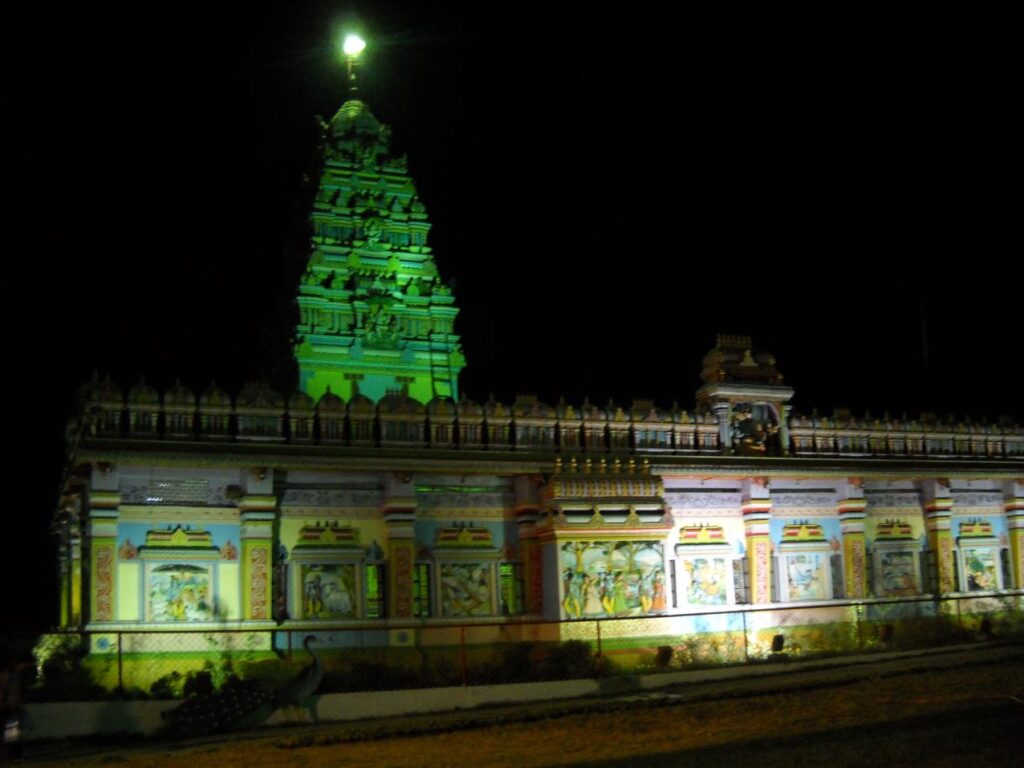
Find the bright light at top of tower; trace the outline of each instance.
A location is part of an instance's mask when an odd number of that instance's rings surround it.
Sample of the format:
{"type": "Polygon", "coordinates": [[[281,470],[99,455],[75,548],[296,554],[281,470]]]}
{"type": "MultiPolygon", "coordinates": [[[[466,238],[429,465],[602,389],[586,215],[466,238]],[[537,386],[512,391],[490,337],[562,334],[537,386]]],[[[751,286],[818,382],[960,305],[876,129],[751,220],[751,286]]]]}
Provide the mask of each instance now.
{"type": "Polygon", "coordinates": [[[366,43],[362,38],[355,34],[348,34],[344,39],[342,47],[343,53],[348,57],[356,57],[365,49],[366,43]]]}

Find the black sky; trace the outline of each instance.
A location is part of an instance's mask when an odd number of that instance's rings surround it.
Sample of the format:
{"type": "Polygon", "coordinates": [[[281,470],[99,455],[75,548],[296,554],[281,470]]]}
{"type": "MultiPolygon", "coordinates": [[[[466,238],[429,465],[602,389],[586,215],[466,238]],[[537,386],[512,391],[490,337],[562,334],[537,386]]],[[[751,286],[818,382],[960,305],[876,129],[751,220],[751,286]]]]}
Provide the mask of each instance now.
{"type": "MultiPolygon", "coordinates": [[[[859,4],[821,9],[713,4],[627,4],[600,11],[595,4],[282,3],[270,11],[252,6],[21,2],[6,12],[4,126],[9,401],[17,440],[30,439],[13,504],[32,551],[44,551],[59,469],[62,432],[74,389],[96,368],[129,387],[141,375],[162,388],[178,377],[196,390],[215,380],[233,389],[262,370],[261,333],[293,270],[283,255],[303,209],[302,175],[314,169],[315,115],[330,116],[344,98],[343,76],[332,49],[332,33],[346,20],[360,23],[370,43],[362,76],[363,96],[405,152],[434,226],[432,242],[442,275],[455,285],[467,363],[462,389],[476,400],[534,391],[545,399],[628,403],[637,396],[691,408],[702,358],[718,332],[747,333],[775,355],[802,411],[848,406],[856,411],[1024,416],[1020,399],[1023,291],[1019,276],[1021,157],[1019,23],[1013,4],[986,4],[986,8],[859,4]]],[[[49,605],[15,609],[22,623],[49,620],[49,605]]]]}

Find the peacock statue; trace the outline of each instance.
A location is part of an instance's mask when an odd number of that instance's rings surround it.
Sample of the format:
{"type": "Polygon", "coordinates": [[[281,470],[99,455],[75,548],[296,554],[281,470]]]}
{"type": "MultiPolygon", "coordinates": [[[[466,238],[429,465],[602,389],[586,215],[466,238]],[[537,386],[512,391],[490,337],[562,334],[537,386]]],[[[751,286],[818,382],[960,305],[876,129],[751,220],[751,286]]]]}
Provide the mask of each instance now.
{"type": "Polygon", "coordinates": [[[307,635],[302,644],[312,658],[312,662],[282,686],[268,690],[251,681],[231,680],[219,691],[189,698],[173,709],[163,713],[170,734],[181,736],[199,736],[226,730],[245,720],[255,723],[264,720],[277,709],[291,707],[300,707],[308,697],[314,694],[321,684],[324,673],[322,661],[311,645],[317,638],[313,635],[307,635]],[[260,709],[265,711],[260,717],[260,709]]]}
{"type": "Polygon", "coordinates": [[[304,640],[303,645],[312,658],[312,663],[301,671],[287,683],[273,692],[272,700],[275,709],[290,707],[300,707],[307,698],[314,694],[321,684],[324,673],[322,662],[310,644],[316,640],[315,635],[308,635],[304,640]]]}

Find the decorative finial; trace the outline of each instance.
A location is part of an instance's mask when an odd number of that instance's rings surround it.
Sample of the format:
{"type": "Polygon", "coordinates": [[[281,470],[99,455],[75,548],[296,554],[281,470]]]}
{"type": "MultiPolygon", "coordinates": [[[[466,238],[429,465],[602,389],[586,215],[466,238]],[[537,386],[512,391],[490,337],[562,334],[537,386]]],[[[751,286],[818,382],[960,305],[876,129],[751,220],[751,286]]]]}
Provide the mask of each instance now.
{"type": "Polygon", "coordinates": [[[346,61],[347,68],[349,99],[353,99],[357,97],[357,81],[355,69],[358,62],[359,57],[366,46],[365,41],[357,34],[351,33],[346,35],[342,43],[342,51],[346,61]]]}

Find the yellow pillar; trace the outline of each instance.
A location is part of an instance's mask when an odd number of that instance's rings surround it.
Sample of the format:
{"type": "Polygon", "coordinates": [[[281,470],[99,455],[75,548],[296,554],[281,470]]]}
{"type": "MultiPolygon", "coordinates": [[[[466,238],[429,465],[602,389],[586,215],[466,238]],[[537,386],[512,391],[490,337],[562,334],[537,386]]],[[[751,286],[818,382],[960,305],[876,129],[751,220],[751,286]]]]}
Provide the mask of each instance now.
{"type": "Polygon", "coordinates": [[[243,620],[265,621],[273,618],[272,599],[273,547],[274,497],[262,497],[248,496],[241,501],[241,527],[242,615],[243,620]]]}
{"type": "Polygon", "coordinates": [[[90,622],[108,622],[114,620],[115,594],[115,558],[116,538],[92,537],[90,541],[90,586],[90,622]]]}
{"type": "Polygon", "coordinates": [[[83,592],[82,541],[79,539],[74,542],[73,547],[71,581],[71,623],[73,627],[82,624],[83,614],[83,592]]]}
{"type": "Polygon", "coordinates": [[[1024,589],[1024,498],[1015,496],[1005,501],[1005,506],[1010,547],[1013,587],[1017,589],[1024,589]]]}
{"type": "Polygon", "coordinates": [[[866,543],[865,528],[866,506],[864,499],[845,499],[839,503],[839,513],[842,536],[845,587],[847,598],[858,599],[866,597],[868,593],[866,559],[866,543]]]}
{"type": "Polygon", "coordinates": [[[951,526],[952,499],[935,499],[925,504],[925,513],[929,544],[930,548],[934,554],[937,572],[937,590],[939,594],[946,594],[954,591],[956,566],[953,551],[953,540],[951,526]]]}
{"type": "Polygon", "coordinates": [[[772,502],[769,496],[767,481],[761,477],[743,481],[743,497],[741,508],[744,522],[746,542],[746,553],[750,583],[750,602],[756,604],[772,602],[772,549],[770,535],[770,522],[772,502]]]}
{"type": "Polygon", "coordinates": [[[82,621],[82,540],[76,531],[69,536],[66,546],[66,551],[62,554],[61,573],[61,627],[66,628],[73,628],[79,626],[82,621]]]}
{"type": "Polygon", "coordinates": [[[115,620],[116,602],[116,548],[118,495],[94,493],[89,512],[89,612],[88,621],[93,622],[109,622],[115,620]]]}

